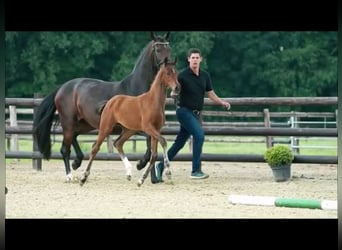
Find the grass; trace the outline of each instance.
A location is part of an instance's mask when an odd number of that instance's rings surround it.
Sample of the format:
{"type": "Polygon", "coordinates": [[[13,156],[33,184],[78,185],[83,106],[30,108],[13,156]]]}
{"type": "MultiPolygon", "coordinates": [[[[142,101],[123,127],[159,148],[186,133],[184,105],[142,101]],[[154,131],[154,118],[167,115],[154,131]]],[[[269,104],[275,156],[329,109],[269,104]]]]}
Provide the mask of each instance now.
{"type": "MultiPolygon", "coordinates": [[[[206,140],[203,146],[203,153],[230,154],[263,154],[266,149],[266,143],[260,141],[264,141],[265,137],[257,136],[259,137],[217,136],[206,136],[206,140]]],[[[299,138],[299,146],[310,147],[313,148],[300,148],[300,154],[305,155],[316,155],[337,156],[337,138],[303,138],[299,138]],[[329,149],[322,148],[327,146],[336,148],[329,149]]],[[[83,152],[88,153],[91,151],[92,143],[96,141],[96,136],[82,135],[79,138],[80,146],[83,152]],[[88,142],[81,142],[86,139],[88,142]]],[[[32,152],[32,140],[28,139],[24,140],[19,140],[19,151],[25,151],[32,152]]],[[[146,149],[146,144],[143,137],[136,137],[140,139],[136,143],[136,153],[145,153],[146,149]]],[[[61,145],[60,141],[62,136],[56,136],[54,140],[58,140],[52,145],[52,152],[59,152],[61,145]]],[[[125,153],[134,153],[133,148],[133,141],[130,140],[125,143],[124,147],[125,153]]],[[[107,143],[106,141],[102,144],[100,152],[107,153],[107,143]]],[[[189,144],[186,144],[180,153],[190,153],[189,144]]],[[[170,147],[175,137],[173,136],[167,136],[168,147],[170,147]]],[[[290,137],[273,137],[277,141],[288,141],[290,137]]],[[[158,146],[158,152],[162,151],[161,145],[158,146]]],[[[114,140],[117,136],[112,136],[114,140]]],[[[116,152],[115,148],[113,152],[116,152]]]]}

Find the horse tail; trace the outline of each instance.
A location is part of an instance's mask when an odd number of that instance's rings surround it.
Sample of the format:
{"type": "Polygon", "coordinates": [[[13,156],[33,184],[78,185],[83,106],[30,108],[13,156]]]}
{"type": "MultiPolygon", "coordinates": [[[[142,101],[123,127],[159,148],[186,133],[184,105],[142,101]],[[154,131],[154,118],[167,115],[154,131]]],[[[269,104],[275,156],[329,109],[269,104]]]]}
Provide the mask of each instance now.
{"type": "Polygon", "coordinates": [[[54,92],[44,98],[40,105],[38,106],[33,122],[33,136],[37,142],[39,151],[42,153],[45,159],[49,160],[51,156],[51,137],[50,139],[52,125],[55,115],[56,107],[54,99],[58,90],[57,88],[54,92]]]}

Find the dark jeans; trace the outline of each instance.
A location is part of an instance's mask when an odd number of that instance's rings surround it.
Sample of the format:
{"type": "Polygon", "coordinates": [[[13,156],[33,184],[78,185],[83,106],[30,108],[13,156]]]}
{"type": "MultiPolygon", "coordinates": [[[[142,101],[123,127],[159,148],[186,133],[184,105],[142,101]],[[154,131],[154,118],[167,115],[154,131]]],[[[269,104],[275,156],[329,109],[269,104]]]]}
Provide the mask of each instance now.
{"type": "MultiPolygon", "coordinates": [[[[193,151],[192,166],[192,173],[196,172],[201,171],[201,158],[202,148],[204,140],[204,132],[201,126],[200,119],[199,115],[194,113],[193,111],[183,107],[176,108],[176,115],[178,120],[180,124],[180,130],[173,144],[169,149],[167,153],[170,161],[174,158],[177,153],[182,149],[189,138],[191,134],[193,138],[193,146],[192,153],[193,151]]],[[[164,163],[160,162],[161,169],[164,169],[164,163]]]]}

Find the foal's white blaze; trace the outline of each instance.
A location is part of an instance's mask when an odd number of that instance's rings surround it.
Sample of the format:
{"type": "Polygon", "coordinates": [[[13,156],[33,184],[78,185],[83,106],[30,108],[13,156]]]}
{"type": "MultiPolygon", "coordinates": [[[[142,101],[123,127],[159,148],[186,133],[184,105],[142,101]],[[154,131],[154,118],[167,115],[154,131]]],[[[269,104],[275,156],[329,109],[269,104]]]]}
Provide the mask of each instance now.
{"type": "Polygon", "coordinates": [[[126,170],[126,174],[127,176],[131,176],[132,174],[132,166],[127,157],[122,155],[120,155],[121,159],[123,162],[126,170]]]}

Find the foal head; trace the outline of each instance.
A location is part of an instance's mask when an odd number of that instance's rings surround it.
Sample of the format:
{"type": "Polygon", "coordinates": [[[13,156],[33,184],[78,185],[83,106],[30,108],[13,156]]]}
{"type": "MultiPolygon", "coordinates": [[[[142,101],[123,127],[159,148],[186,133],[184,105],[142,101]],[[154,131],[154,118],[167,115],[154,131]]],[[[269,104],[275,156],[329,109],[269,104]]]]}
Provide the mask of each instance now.
{"type": "Polygon", "coordinates": [[[169,63],[168,58],[165,58],[163,63],[162,64],[158,74],[155,78],[159,78],[159,81],[163,84],[164,84],[166,88],[170,88],[171,90],[171,97],[175,97],[179,94],[181,89],[180,85],[178,81],[178,73],[176,67],[177,57],[174,62],[170,62],[169,63]]]}

